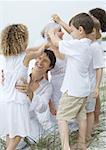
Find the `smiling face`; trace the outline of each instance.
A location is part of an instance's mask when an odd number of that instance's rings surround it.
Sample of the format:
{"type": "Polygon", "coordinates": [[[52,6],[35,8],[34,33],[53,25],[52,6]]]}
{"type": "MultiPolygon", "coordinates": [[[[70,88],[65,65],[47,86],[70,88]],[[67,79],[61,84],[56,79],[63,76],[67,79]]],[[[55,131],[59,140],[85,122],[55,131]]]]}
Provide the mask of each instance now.
{"type": "Polygon", "coordinates": [[[47,53],[43,53],[39,58],[37,58],[36,64],[36,68],[40,70],[43,70],[45,73],[50,67],[50,60],[46,54],[47,53]]]}
{"type": "Polygon", "coordinates": [[[36,59],[35,67],[32,69],[32,78],[35,78],[39,79],[39,78],[43,77],[43,76],[50,68],[50,60],[46,54],[47,53],[44,53],[36,59]]]}

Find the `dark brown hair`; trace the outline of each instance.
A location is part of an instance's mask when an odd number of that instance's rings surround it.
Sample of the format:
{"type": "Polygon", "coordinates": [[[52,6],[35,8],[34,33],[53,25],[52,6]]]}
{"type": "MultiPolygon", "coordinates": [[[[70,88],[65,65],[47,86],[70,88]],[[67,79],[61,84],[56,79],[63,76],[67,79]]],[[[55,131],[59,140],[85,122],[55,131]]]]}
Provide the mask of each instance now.
{"type": "MultiPolygon", "coordinates": [[[[56,57],[53,51],[49,50],[50,49],[45,49],[44,52],[44,54],[45,52],[48,57],[50,61],[50,65],[51,69],[54,68],[56,61],[56,57]]],[[[49,71],[49,70],[48,69],[48,71],[49,71]]]]}
{"type": "Polygon", "coordinates": [[[81,13],[79,14],[78,14],[72,18],[69,22],[69,26],[72,24],[75,28],[79,29],[80,26],[82,26],[85,31],[86,34],[90,34],[93,30],[94,24],[92,18],[86,13],[81,13]]]}
{"type": "Polygon", "coordinates": [[[101,28],[102,32],[106,32],[106,11],[100,8],[97,8],[89,10],[89,13],[93,16],[98,19],[101,25],[101,28]]]}

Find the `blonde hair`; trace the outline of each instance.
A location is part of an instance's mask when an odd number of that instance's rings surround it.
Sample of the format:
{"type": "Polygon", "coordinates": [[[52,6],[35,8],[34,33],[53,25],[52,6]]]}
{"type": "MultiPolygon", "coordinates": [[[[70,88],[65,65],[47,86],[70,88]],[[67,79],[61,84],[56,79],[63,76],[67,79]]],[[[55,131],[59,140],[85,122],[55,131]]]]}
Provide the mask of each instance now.
{"type": "Polygon", "coordinates": [[[5,28],[2,32],[1,37],[1,47],[2,51],[5,56],[9,56],[16,55],[23,52],[27,46],[28,40],[28,31],[26,26],[22,24],[12,24],[14,25],[10,25],[5,28]]]}

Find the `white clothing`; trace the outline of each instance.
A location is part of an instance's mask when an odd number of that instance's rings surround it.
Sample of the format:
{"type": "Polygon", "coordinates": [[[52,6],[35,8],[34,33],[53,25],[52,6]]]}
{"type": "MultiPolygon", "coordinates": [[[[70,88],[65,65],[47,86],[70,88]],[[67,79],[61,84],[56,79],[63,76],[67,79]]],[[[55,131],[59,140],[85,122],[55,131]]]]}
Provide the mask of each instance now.
{"type": "Polygon", "coordinates": [[[23,65],[23,60],[25,56],[25,53],[21,53],[23,54],[19,54],[16,56],[12,56],[8,57],[2,56],[2,60],[0,60],[1,65],[2,63],[2,68],[4,72],[5,79],[3,84],[0,87],[0,136],[5,136],[8,134],[11,139],[17,135],[23,137],[29,136],[30,134],[30,127],[29,108],[29,102],[27,98],[26,94],[19,92],[15,87],[16,82],[19,81],[20,78],[25,78],[23,79],[27,80],[27,70],[23,65]]]}
{"type": "Polygon", "coordinates": [[[76,39],[68,41],[63,40],[59,42],[59,51],[64,54],[67,55],[67,62],[65,75],[61,89],[61,90],[63,93],[67,92],[68,94],[68,95],[76,97],[85,97],[89,95],[90,91],[89,74],[88,69],[91,59],[91,49],[90,44],[91,46],[91,40],[90,40],[86,38],[82,38],[84,39],[79,39],[81,40],[76,39]]]}
{"type": "Polygon", "coordinates": [[[50,71],[51,75],[51,80],[50,81],[53,87],[52,99],[51,99],[54,103],[56,108],[58,108],[60,97],[61,99],[62,92],[60,91],[60,87],[61,88],[65,73],[66,65],[66,58],[63,59],[65,60],[62,60],[58,58],[56,58],[56,63],[54,68],[50,71]]]}
{"type": "Polygon", "coordinates": [[[4,55],[0,54],[0,86],[2,83],[2,75],[3,65],[2,64],[3,56],[4,55]]]}
{"type": "Polygon", "coordinates": [[[34,92],[34,95],[32,101],[30,105],[29,112],[30,110],[31,126],[31,138],[34,138],[32,139],[37,140],[42,133],[44,133],[44,130],[49,129],[52,125],[52,123],[50,119],[50,112],[48,106],[49,100],[51,99],[52,91],[52,86],[49,82],[48,80],[44,79],[40,81],[40,85],[38,89],[34,92]]]}
{"type": "Polygon", "coordinates": [[[37,112],[41,113],[47,110],[48,105],[50,98],[51,100],[52,89],[52,85],[47,81],[49,80],[44,79],[42,80],[41,80],[39,84],[40,84],[39,88],[34,92],[34,95],[32,101],[30,105],[29,111],[35,111],[35,114],[37,112]]]}
{"type": "Polygon", "coordinates": [[[95,88],[96,82],[96,69],[103,68],[104,68],[104,64],[103,51],[101,44],[96,41],[97,42],[93,42],[91,45],[92,58],[89,68],[90,83],[90,88],[92,93],[93,92],[95,88]]]}
{"type": "Polygon", "coordinates": [[[7,57],[3,56],[1,61],[0,59],[0,62],[2,65],[3,70],[5,78],[4,82],[2,86],[0,86],[0,102],[6,102],[15,101],[13,102],[18,103],[22,104],[27,103],[26,98],[26,94],[19,92],[15,87],[16,83],[22,78],[25,78],[23,79],[27,80],[27,69],[28,68],[24,67],[23,62],[23,58],[24,60],[25,54],[23,53],[17,56],[16,56],[7,57]],[[21,96],[21,100],[20,98],[21,96]]]}
{"type": "Polygon", "coordinates": [[[89,68],[90,85],[90,89],[91,89],[89,96],[87,98],[87,103],[86,107],[87,113],[93,112],[95,110],[96,98],[94,98],[93,93],[95,89],[96,83],[96,69],[103,68],[104,68],[104,63],[103,54],[103,50],[100,43],[97,41],[95,42],[94,42],[91,44],[92,58],[89,68]]]}

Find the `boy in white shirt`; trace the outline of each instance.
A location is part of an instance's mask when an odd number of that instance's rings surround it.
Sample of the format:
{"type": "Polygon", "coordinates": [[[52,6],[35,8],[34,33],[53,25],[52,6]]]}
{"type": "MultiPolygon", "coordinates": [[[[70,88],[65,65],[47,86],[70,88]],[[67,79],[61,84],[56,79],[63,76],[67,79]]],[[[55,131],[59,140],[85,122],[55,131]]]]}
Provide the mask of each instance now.
{"type": "MultiPolygon", "coordinates": [[[[99,94],[99,88],[102,76],[102,72],[104,65],[103,55],[103,51],[101,46],[98,41],[95,41],[101,37],[100,29],[101,27],[100,23],[96,18],[92,16],[92,18],[94,22],[94,26],[93,31],[88,37],[93,41],[94,41],[91,46],[92,52],[92,59],[89,67],[90,81],[90,86],[91,90],[90,94],[87,98],[87,104],[86,108],[87,112],[87,130],[86,135],[87,141],[90,139],[92,130],[94,123],[94,116],[95,106],[96,108],[95,103],[97,103],[98,99],[97,98],[99,94]]],[[[60,24],[68,33],[71,33],[70,28],[65,22],[61,20],[59,16],[55,15],[53,15],[53,20],[60,24]]]]}
{"type": "Polygon", "coordinates": [[[94,24],[92,19],[88,14],[84,13],[80,13],[71,19],[69,23],[70,29],[71,34],[74,39],[67,41],[64,40],[62,41],[58,38],[56,34],[56,29],[55,31],[51,30],[48,31],[48,36],[50,37],[51,41],[54,45],[54,46],[59,47],[59,51],[64,54],[67,55],[67,63],[65,76],[63,82],[61,89],[63,95],[60,101],[60,105],[57,114],[58,123],[61,140],[63,150],[70,150],[69,142],[68,129],[68,122],[72,119],[77,118],[79,125],[79,133],[78,148],[81,148],[82,150],[86,150],[85,138],[86,132],[86,111],[85,106],[86,102],[86,98],[90,93],[89,70],[88,72],[89,65],[91,61],[91,49],[90,51],[91,40],[86,37],[92,32],[94,24]]]}

